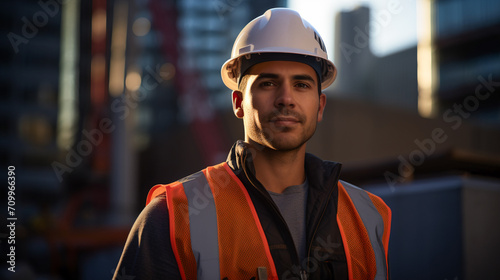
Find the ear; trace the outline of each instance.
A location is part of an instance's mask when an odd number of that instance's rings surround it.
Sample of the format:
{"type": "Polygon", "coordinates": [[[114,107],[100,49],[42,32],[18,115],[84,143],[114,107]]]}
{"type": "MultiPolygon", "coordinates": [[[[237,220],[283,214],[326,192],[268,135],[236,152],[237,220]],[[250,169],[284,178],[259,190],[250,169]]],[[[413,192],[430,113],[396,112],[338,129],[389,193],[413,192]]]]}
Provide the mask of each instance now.
{"type": "Polygon", "coordinates": [[[326,99],[327,99],[325,94],[323,93],[321,93],[319,97],[319,101],[318,116],[317,120],[318,122],[322,121],[323,117],[324,110],[326,105],[326,99]]]}
{"type": "Polygon", "coordinates": [[[244,112],[242,106],[241,106],[243,98],[243,93],[240,91],[233,91],[232,95],[232,99],[233,111],[236,117],[240,119],[243,118],[244,114],[244,112]]]}

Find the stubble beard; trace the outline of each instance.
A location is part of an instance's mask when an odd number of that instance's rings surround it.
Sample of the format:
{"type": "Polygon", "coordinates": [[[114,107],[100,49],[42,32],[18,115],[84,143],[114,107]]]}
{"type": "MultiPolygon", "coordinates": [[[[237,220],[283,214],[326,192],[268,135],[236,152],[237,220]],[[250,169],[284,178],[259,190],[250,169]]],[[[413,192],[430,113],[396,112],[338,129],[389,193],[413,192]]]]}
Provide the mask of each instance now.
{"type": "Polygon", "coordinates": [[[299,113],[289,110],[276,110],[261,119],[261,124],[267,124],[267,126],[259,127],[255,124],[252,124],[253,128],[251,129],[251,133],[247,136],[263,148],[268,148],[277,151],[288,152],[301,149],[314,134],[316,129],[317,123],[312,123],[310,127],[304,127],[307,123],[307,118],[299,113]],[[299,120],[299,127],[276,126],[272,119],[281,116],[293,116],[299,120]],[[300,129],[300,133],[292,131],[300,129]]]}

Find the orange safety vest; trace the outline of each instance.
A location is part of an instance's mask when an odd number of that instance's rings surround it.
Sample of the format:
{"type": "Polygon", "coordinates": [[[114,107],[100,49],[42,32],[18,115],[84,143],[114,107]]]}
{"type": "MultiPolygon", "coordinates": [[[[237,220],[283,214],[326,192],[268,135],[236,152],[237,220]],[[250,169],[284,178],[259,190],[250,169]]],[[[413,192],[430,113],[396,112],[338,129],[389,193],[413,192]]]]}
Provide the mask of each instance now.
{"type": "MultiPolygon", "coordinates": [[[[166,197],[169,217],[171,245],[183,280],[202,279],[261,279],[279,279],[275,268],[266,237],[253,204],[245,187],[226,163],[222,163],[208,168],[171,184],[154,186],[148,194],[147,203],[160,194],[166,192],[166,197]]],[[[347,183],[339,183],[337,220],[342,238],[348,266],[349,279],[387,279],[388,273],[387,258],[391,216],[391,211],[380,198],[347,183]]]]}

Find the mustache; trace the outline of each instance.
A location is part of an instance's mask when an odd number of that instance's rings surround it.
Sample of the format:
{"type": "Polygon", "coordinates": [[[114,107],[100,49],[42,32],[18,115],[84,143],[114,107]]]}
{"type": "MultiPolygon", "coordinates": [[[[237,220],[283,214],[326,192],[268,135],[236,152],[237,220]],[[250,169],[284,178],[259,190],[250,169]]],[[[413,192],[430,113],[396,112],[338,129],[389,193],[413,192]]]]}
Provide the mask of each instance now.
{"type": "Polygon", "coordinates": [[[266,117],[267,121],[272,121],[278,118],[282,118],[291,117],[296,119],[301,123],[305,121],[305,116],[293,110],[292,110],[284,108],[282,109],[278,109],[274,110],[266,117]]]}

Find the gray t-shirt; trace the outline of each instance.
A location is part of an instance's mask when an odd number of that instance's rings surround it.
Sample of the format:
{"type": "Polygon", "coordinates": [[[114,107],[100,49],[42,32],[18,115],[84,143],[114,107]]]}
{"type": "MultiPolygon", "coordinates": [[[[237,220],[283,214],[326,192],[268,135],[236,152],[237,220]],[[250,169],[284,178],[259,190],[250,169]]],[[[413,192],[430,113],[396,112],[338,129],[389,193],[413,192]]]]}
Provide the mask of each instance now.
{"type": "Polygon", "coordinates": [[[286,188],[283,193],[276,193],[268,191],[273,200],[277,205],[289,228],[297,250],[299,257],[301,261],[306,258],[306,232],[305,228],[306,220],[305,213],[306,209],[308,186],[307,178],[304,183],[300,185],[291,186],[286,188]]]}

